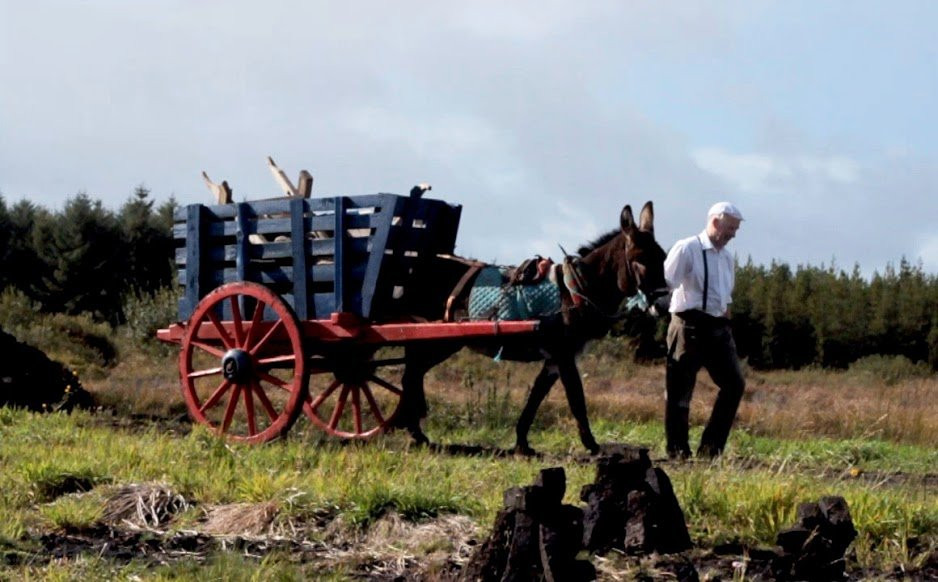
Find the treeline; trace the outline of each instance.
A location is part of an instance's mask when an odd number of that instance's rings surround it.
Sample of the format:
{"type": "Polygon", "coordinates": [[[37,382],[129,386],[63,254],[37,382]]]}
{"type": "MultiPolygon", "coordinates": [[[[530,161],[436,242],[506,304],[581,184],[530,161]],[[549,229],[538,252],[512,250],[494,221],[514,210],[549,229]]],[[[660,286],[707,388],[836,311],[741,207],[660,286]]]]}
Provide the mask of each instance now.
{"type": "Polygon", "coordinates": [[[25,200],[9,205],[0,195],[0,289],[16,288],[48,313],[89,314],[97,320],[115,325],[124,322],[123,304],[128,293],[157,290],[171,284],[174,273],[172,261],[173,244],[171,231],[173,211],[177,205],[173,198],[156,208],[148,190],[141,184],[115,213],[82,192],[69,199],[60,211],[52,212],[25,200]]]}
{"type": "MultiPolygon", "coordinates": [[[[866,279],[856,266],[850,273],[831,267],[798,266],[793,270],[786,264],[754,265],[751,260],[737,267],[736,286],[732,308],[734,330],[741,355],[756,368],[798,368],[810,365],[840,368],[868,355],[900,355],[938,368],[938,277],[905,260],[866,279]]],[[[174,277],[172,227],[176,201],[172,199],[156,207],[149,191],[141,184],[115,213],[82,192],[68,200],[60,211],[52,212],[24,200],[9,207],[0,195],[0,289],[16,288],[47,313],[89,314],[97,320],[115,325],[125,322],[128,296],[159,292],[172,285],[174,277]]],[[[656,322],[646,320],[625,325],[625,332],[646,337],[644,355],[660,355],[663,348],[660,330],[655,340],[656,322]]]]}
{"type": "Polygon", "coordinates": [[[938,371],[938,277],[903,259],[896,268],[892,265],[868,279],[862,276],[856,265],[850,273],[830,267],[799,266],[793,271],[787,264],[774,262],[769,267],[751,264],[737,265],[734,299],[732,306],[734,332],[741,355],[746,355],[751,366],[762,368],[800,368],[811,364],[840,369],[863,357],[873,355],[904,356],[915,362],[927,362],[938,371]]]}

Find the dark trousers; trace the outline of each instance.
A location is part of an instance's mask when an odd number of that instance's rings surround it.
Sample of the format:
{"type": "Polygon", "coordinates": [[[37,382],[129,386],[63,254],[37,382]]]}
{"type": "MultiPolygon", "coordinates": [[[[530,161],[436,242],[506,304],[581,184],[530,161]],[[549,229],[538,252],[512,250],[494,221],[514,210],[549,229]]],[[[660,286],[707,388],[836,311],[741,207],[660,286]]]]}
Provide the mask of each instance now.
{"type": "Polygon", "coordinates": [[[697,375],[701,367],[706,368],[719,390],[718,396],[700,442],[698,456],[717,456],[723,451],[739,405],[745,386],[729,321],[722,318],[714,318],[697,311],[684,314],[673,314],[667,336],[668,353],[666,375],[666,397],[665,424],[668,456],[690,457],[688,438],[689,410],[697,375]]]}

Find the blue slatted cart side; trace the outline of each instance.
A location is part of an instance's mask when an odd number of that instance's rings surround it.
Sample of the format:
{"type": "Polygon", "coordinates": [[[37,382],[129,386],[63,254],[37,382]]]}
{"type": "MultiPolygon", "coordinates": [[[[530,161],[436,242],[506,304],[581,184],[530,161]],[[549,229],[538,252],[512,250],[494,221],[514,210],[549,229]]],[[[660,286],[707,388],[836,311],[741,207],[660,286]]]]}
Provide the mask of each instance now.
{"type": "MultiPolygon", "coordinates": [[[[423,275],[422,268],[433,254],[453,252],[461,207],[437,200],[409,198],[391,194],[307,199],[289,198],[211,206],[195,204],[176,210],[174,232],[179,283],[185,290],[179,304],[179,320],[187,320],[201,298],[218,286],[235,281],[254,281],[268,286],[292,306],[299,319],[327,319],[334,312],[349,312],[368,320],[392,318],[407,289],[423,275]]],[[[219,313],[222,318],[229,319],[231,313],[219,313]]]]}
{"type": "Polygon", "coordinates": [[[438,254],[453,254],[462,207],[437,200],[398,197],[398,206],[386,239],[381,241],[386,251],[380,255],[372,254],[369,260],[381,263],[380,267],[369,267],[368,273],[375,276],[375,280],[366,281],[363,288],[375,290],[370,302],[372,309],[370,319],[390,319],[407,313],[408,297],[409,290],[418,285],[433,274],[426,271],[431,258],[438,254]]]}

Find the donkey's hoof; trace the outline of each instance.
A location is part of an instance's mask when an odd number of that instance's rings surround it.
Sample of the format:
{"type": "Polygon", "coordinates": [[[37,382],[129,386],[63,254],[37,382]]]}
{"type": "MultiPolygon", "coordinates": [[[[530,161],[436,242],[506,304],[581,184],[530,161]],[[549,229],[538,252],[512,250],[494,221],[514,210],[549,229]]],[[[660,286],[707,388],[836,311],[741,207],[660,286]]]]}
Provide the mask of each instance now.
{"type": "Polygon", "coordinates": [[[421,431],[410,431],[410,435],[412,439],[412,445],[420,447],[426,447],[430,445],[430,442],[427,436],[421,431]]]}
{"type": "Polygon", "coordinates": [[[531,447],[527,444],[519,444],[521,443],[515,445],[513,452],[515,455],[527,457],[533,457],[537,455],[537,452],[531,447]]]}

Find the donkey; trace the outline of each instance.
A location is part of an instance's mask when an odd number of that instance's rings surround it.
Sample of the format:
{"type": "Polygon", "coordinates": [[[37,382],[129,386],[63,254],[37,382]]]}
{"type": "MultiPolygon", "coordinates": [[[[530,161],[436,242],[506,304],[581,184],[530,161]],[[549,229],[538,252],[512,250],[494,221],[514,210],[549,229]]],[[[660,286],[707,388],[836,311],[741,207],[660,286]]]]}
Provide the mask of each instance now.
{"type": "MultiPolygon", "coordinates": [[[[620,214],[620,229],[612,230],[579,250],[579,257],[572,260],[576,285],[559,284],[564,306],[559,312],[541,317],[536,337],[498,337],[474,340],[467,345],[472,349],[513,361],[543,361],[543,367],[536,378],[517,423],[515,453],[527,455],[535,454],[528,441],[529,431],[539,407],[557,380],[561,380],[571,412],[576,421],[581,442],[592,453],[598,452],[599,447],[590,429],[583,386],[575,358],[589,340],[603,337],[624,313],[619,307],[629,298],[654,299],[667,294],[663,265],[666,254],[654,238],[654,205],[649,201],[643,206],[637,225],[627,204],[620,214]]],[[[430,443],[419,424],[427,412],[423,378],[428,371],[466,345],[465,341],[454,342],[412,343],[405,348],[405,368],[402,380],[403,395],[394,426],[407,430],[417,444],[430,443]]],[[[467,298],[451,297],[474,262],[441,255],[428,271],[434,273],[434,278],[416,289],[409,305],[415,316],[429,320],[441,320],[454,300],[465,304],[467,298]]]]}

